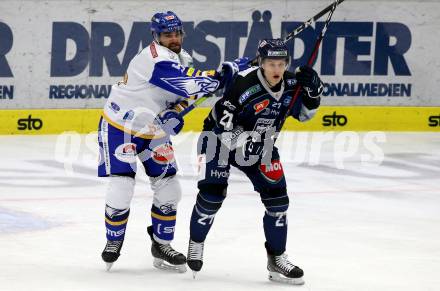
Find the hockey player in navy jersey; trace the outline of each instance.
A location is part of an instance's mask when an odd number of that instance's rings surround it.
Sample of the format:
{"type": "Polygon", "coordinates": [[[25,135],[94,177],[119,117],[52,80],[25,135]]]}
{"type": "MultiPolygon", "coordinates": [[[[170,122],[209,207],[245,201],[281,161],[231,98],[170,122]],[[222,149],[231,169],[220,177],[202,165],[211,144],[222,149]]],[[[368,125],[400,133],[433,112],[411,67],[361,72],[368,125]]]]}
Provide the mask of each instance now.
{"type": "Polygon", "coordinates": [[[150,178],[151,187],[154,193],[151,215],[152,225],[148,227],[148,233],[152,243],[151,249],[155,267],[183,272],[187,269],[185,256],[171,247],[170,243],[173,239],[176,221],[177,205],[181,197],[181,188],[176,174],[177,169],[170,137],[178,133],[182,129],[184,121],[179,114],[188,104],[188,97],[194,99],[214,92],[226,84],[238,70],[237,64],[232,62],[222,63],[222,72],[197,70],[192,67],[192,58],[182,47],[184,33],[182,21],[172,11],[154,14],[151,21],[151,29],[154,41],[131,60],[123,81],[113,86],[100,121],[98,134],[100,149],[99,177],[110,177],[106,194],[105,219],[107,243],[101,257],[107,264],[108,271],[119,256],[124,240],[135,184],[136,162],[140,160],[146,173],[150,178]]]}
{"type": "Polygon", "coordinates": [[[274,146],[281,123],[286,113],[301,122],[311,119],[315,114],[320,102],[320,95],[323,89],[323,84],[318,75],[312,68],[305,66],[299,67],[294,74],[288,71],[290,58],[287,47],[281,39],[267,39],[260,42],[258,48],[258,56],[259,66],[253,67],[239,73],[231,86],[213,108],[204,123],[204,132],[200,135],[198,148],[201,178],[198,183],[199,190],[191,219],[187,264],[195,273],[201,270],[203,262],[204,241],[214,221],[215,216],[226,196],[230,167],[234,166],[246,174],[259,194],[266,209],[263,218],[263,226],[266,239],[265,246],[267,253],[267,268],[269,272],[269,279],[294,284],[303,284],[303,270],[289,261],[285,252],[287,235],[287,213],[289,201],[285,179],[277,148],[274,146]],[[297,82],[301,87],[302,93],[296,101],[291,111],[287,112],[297,82]]]}

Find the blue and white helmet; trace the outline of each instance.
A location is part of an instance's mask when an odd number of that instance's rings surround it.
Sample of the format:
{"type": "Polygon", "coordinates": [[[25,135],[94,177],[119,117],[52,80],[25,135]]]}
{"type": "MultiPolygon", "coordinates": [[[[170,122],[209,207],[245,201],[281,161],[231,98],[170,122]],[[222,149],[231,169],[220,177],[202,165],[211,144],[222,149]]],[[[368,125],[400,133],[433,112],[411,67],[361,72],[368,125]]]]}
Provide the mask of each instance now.
{"type": "Polygon", "coordinates": [[[267,58],[272,59],[285,59],[288,65],[290,62],[290,56],[288,48],[285,42],[281,39],[264,39],[259,42],[257,51],[257,55],[260,66],[263,60],[267,58]]]}
{"type": "Polygon", "coordinates": [[[151,30],[155,38],[159,36],[160,33],[167,32],[179,31],[183,33],[183,24],[182,22],[175,13],[171,11],[167,11],[166,13],[159,12],[153,15],[152,19],[151,20],[151,30]]]}

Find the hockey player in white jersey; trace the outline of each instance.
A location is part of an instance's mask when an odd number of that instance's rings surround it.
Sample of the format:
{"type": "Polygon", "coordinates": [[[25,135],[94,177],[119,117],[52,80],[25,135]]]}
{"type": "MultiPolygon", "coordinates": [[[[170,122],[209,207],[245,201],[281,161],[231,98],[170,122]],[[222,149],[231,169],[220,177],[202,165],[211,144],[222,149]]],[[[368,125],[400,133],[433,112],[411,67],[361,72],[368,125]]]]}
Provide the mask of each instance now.
{"type": "Polygon", "coordinates": [[[181,197],[181,188],[176,174],[177,169],[170,137],[178,133],[183,128],[183,119],[178,114],[188,105],[188,97],[194,99],[215,92],[231,79],[238,70],[237,63],[229,62],[222,63],[222,72],[210,71],[201,71],[191,67],[192,57],[181,47],[184,34],[182,22],[172,11],[154,14],[151,21],[151,30],[155,40],[131,60],[123,80],[113,87],[99,124],[100,161],[98,171],[100,177],[110,177],[106,194],[105,219],[107,243],[101,257],[107,264],[108,271],[119,256],[123,243],[134,190],[137,158],[141,161],[146,173],[150,178],[151,187],[154,193],[153,204],[151,208],[152,225],[147,228],[152,243],[151,250],[154,260],[153,265],[158,268],[185,272],[186,257],[171,247],[170,243],[173,239],[176,216],[177,205],[181,197]]]}

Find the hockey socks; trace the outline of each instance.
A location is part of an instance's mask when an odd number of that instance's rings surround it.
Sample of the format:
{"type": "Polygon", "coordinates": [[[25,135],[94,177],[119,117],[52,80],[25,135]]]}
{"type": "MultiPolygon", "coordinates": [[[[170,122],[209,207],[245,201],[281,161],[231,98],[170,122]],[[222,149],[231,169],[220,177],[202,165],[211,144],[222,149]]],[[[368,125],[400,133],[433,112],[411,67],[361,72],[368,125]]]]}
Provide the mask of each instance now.
{"type": "Polygon", "coordinates": [[[287,217],[286,212],[272,212],[266,211],[263,220],[264,231],[267,243],[266,246],[270,252],[276,255],[280,255],[285,252],[287,237],[287,217]]]}
{"type": "Polygon", "coordinates": [[[166,211],[163,211],[154,205],[153,205],[151,209],[151,214],[153,230],[154,239],[158,242],[164,244],[169,244],[173,240],[174,236],[176,220],[176,211],[174,210],[166,209],[166,211]]]}
{"type": "Polygon", "coordinates": [[[116,209],[106,205],[105,212],[105,216],[106,236],[108,241],[123,241],[125,236],[126,228],[129,215],[129,208],[120,210],[121,209],[116,209]]]}
{"type": "Polygon", "coordinates": [[[202,242],[205,240],[208,233],[213,223],[215,216],[217,212],[220,208],[225,197],[224,195],[209,194],[207,193],[199,192],[197,197],[196,204],[193,209],[190,225],[190,237],[192,241],[198,242],[202,242]]]}

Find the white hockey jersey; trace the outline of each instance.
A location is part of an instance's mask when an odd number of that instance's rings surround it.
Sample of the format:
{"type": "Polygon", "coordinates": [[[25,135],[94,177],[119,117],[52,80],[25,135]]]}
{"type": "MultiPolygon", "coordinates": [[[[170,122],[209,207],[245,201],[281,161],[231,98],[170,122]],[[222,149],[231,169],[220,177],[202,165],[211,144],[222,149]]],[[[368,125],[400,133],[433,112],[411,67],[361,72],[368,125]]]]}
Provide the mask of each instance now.
{"type": "Polygon", "coordinates": [[[156,42],[152,42],[131,60],[123,80],[112,86],[112,90],[104,108],[103,116],[110,124],[119,129],[136,136],[149,139],[159,138],[166,135],[154,121],[158,114],[164,110],[173,106],[186,98],[193,97],[193,99],[212,93],[219,88],[220,83],[213,71],[202,72],[191,67],[193,58],[184,50],[177,54],[156,42]]]}

